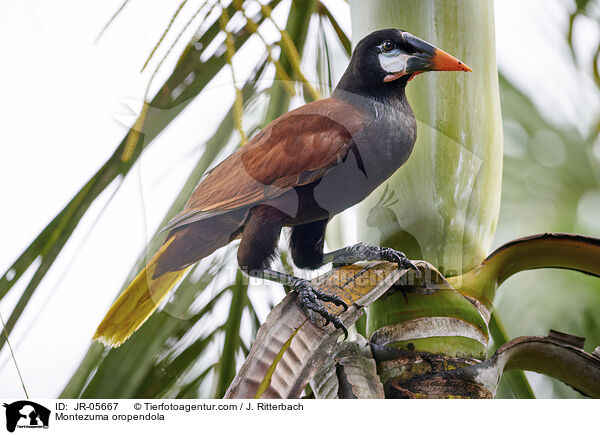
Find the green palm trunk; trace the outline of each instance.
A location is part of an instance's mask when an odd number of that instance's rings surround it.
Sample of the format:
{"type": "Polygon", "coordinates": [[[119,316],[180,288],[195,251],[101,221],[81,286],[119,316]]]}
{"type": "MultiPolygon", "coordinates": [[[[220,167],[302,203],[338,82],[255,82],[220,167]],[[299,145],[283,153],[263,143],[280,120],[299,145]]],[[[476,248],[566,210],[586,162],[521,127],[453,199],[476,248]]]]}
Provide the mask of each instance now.
{"type": "MultiPolygon", "coordinates": [[[[364,2],[350,1],[354,42],[375,29],[394,27],[411,32],[466,62],[474,71],[468,74],[441,72],[423,74],[409,84],[407,94],[418,121],[418,136],[415,149],[407,164],[365,202],[359,210],[359,237],[363,240],[402,250],[411,258],[426,260],[438,268],[446,277],[460,275],[478,265],[487,255],[493,236],[499,212],[502,166],[502,131],[495,49],[493,2],[489,0],[381,0],[364,2]]],[[[378,369],[388,397],[413,395],[428,397],[452,396],[489,397],[486,391],[469,391],[466,385],[431,390],[412,385],[413,375],[470,364],[486,357],[489,314],[484,300],[468,299],[453,289],[445,289],[426,295],[399,292],[372,305],[368,311],[367,331],[373,344],[397,350],[394,355],[379,356],[378,369]],[[417,363],[422,352],[430,353],[428,362],[417,363]]]]}

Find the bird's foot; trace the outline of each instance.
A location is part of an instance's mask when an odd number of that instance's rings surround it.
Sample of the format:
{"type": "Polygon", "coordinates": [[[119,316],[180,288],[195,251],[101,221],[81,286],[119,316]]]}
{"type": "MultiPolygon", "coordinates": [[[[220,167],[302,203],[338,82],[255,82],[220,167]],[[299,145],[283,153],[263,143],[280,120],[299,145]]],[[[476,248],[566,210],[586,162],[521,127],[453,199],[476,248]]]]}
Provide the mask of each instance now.
{"type": "Polygon", "coordinates": [[[386,261],[398,264],[399,268],[412,269],[419,278],[421,273],[416,266],[409,260],[403,252],[389,248],[376,246],[364,243],[359,243],[339,250],[333,258],[332,263],[336,265],[351,264],[360,261],[386,261]]]}
{"type": "Polygon", "coordinates": [[[378,250],[379,260],[386,261],[398,264],[399,268],[409,269],[413,270],[417,276],[420,276],[420,272],[416,265],[409,260],[403,252],[390,248],[384,247],[369,246],[378,250]]]}
{"type": "Polygon", "coordinates": [[[344,333],[346,339],[348,336],[348,332],[339,317],[329,312],[326,307],[323,306],[320,301],[327,302],[331,302],[336,305],[341,306],[346,310],[349,309],[347,305],[340,297],[322,292],[313,288],[307,280],[295,277],[294,277],[290,285],[292,289],[298,293],[301,305],[303,309],[315,312],[321,315],[325,320],[325,325],[329,324],[330,321],[336,328],[341,329],[344,333]]]}

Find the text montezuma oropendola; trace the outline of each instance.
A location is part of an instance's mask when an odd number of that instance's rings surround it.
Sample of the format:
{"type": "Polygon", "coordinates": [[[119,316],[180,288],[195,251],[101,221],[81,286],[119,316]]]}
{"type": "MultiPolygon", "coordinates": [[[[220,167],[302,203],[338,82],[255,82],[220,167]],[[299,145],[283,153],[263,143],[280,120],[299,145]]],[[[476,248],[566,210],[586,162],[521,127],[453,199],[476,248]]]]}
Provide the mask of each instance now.
{"type": "Polygon", "coordinates": [[[237,255],[239,266],[249,274],[289,285],[298,292],[303,307],[318,313],[339,328],[345,329],[340,320],[329,313],[319,300],[345,305],[339,298],[318,292],[305,280],[269,269],[283,227],[292,227],[290,243],[292,257],[297,267],[315,269],[328,262],[349,263],[365,260],[385,260],[415,268],[403,253],[391,249],[359,244],[328,253],[323,252],[326,225],[333,216],[361,201],[395,172],[409,158],[416,139],[416,121],[405,95],[406,84],[417,74],[428,71],[472,71],[469,67],[450,55],[407,32],[396,29],[385,29],[371,33],[357,44],[348,67],[331,97],[307,104],[275,119],[245,145],[213,169],[198,185],[183,210],[168,223],[166,241],[146,266],[114,303],[96,331],[94,338],[110,346],[119,346],[148,318],[189,267],[236,238],[241,237],[237,255]]]}

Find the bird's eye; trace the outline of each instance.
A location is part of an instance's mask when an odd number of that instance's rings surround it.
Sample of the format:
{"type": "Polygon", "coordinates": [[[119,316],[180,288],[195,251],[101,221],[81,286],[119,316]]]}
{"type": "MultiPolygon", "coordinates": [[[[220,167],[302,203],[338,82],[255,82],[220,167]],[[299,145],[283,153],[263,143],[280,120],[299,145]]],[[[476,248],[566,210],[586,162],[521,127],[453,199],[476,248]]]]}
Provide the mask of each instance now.
{"type": "Polygon", "coordinates": [[[395,45],[392,41],[388,40],[387,40],[382,43],[381,47],[383,51],[384,52],[388,52],[392,51],[395,47],[395,45]]]}

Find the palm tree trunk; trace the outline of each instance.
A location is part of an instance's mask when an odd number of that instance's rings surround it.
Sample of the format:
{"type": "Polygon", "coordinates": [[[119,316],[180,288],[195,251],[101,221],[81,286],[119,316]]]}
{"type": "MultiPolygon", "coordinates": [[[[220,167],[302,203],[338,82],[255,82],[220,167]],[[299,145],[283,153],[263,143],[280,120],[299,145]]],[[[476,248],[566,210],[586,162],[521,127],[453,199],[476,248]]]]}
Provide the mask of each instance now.
{"type": "MultiPolygon", "coordinates": [[[[402,250],[410,257],[423,259],[433,264],[447,277],[459,275],[476,267],[487,254],[494,234],[499,210],[502,167],[502,131],[495,50],[493,0],[377,0],[369,2],[350,0],[354,42],[375,29],[394,27],[409,31],[463,60],[473,69],[473,73],[429,73],[418,77],[408,87],[408,97],[418,121],[418,137],[415,149],[407,164],[362,205],[358,222],[365,223],[359,230],[360,239],[402,250]]],[[[372,305],[368,313],[367,330],[378,361],[378,369],[387,397],[491,397],[491,392],[442,377],[443,370],[472,364],[486,357],[489,315],[485,301],[465,297],[452,288],[426,295],[399,292],[372,305]]]]}

